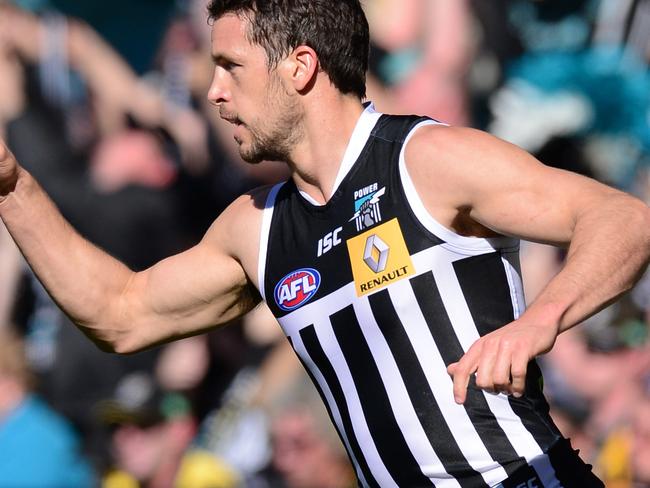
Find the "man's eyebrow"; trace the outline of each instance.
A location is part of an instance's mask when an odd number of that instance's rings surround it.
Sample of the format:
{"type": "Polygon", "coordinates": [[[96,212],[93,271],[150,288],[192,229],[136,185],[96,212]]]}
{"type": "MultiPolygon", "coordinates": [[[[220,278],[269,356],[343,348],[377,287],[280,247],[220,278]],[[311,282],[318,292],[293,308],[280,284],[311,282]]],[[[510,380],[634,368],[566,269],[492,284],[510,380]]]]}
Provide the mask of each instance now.
{"type": "Polygon", "coordinates": [[[212,53],[211,58],[214,64],[220,66],[226,64],[237,64],[235,60],[230,57],[227,56],[222,54],[216,54],[212,53]]]}

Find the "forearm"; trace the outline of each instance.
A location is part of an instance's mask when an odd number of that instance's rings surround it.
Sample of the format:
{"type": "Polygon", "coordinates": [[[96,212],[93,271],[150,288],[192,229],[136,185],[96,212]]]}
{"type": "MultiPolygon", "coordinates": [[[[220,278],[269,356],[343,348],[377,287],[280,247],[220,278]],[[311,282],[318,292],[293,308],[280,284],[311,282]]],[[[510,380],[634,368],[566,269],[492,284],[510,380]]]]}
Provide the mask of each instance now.
{"type": "Polygon", "coordinates": [[[37,183],[26,171],[19,169],[15,189],[0,200],[0,215],[27,261],[58,305],[96,342],[103,348],[109,348],[118,331],[119,300],[132,274],[129,269],[84,239],[67,223],[54,204],[37,183]]]}
{"type": "Polygon", "coordinates": [[[10,323],[12,307],[15,301],[21,270],[21,260],[20,255],[9,235],[2,224],[0,224],[0,274],[3,283],[0,289],[0,329],[10,323]]]}
{"type": "Polygon", "coordinates": [[[576,325],[614,301],[634,286],[650,262],[650,211],[645,204],[624,194],[615,193],[609,195],[603,203],[587,209],[577,218],[564,267],[550,282],[529,308],[522,318],[553,327],[560,333],[576,325]]]}

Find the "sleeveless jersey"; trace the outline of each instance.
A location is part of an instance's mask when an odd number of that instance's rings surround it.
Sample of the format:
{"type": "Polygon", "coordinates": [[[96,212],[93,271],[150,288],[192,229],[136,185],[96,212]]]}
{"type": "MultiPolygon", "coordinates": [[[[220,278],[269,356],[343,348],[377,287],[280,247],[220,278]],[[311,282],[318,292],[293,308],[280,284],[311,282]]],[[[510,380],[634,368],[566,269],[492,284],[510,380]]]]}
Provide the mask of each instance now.
{"type": "Polygon", "coordinates": [[[518,240],[507,238],[489,239],[462,237],[442,226],[427,213],[405,168],[404,149],[410,135],[422,125],[437,122],[413,116],[391,116],[379,114],[370,106],[365,110],[356,127],[343,162],[338,186],[327,203],[320,207],[299,191],[291,180],[272,189],[263,215],[259,276],[260,290],[319,392],[355,468],[362,487],[492,487],[530,463],[539,479],[533,486],[562,486],[546,451],[563,438],[548,415],[549,408],[541,392],[541,373],[534,360],[529,364],[525,395],[521,398],[483,392],[471,381],[464,406],[454,403],[452,380],[446,371],[480,337],[517,318],[525,308],[518,261],[518,240]]]}

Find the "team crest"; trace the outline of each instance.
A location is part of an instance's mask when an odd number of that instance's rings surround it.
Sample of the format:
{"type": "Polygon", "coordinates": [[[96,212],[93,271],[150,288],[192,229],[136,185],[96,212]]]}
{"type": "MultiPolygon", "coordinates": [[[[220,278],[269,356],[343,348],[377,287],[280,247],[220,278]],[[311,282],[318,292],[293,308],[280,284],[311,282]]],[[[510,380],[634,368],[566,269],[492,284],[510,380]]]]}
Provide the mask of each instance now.
{"type": "Polygon", "coordinates": [[[355,213],[350,221],[355,220],[357,232],[370,227],[382,220],[379,203],[381,198],[386,192],[385,186],[378,190],[378,183],[374,184],[354,192],[354,199],[355,213]]]}
{"type": "Polygon", "coordinates": [[[320,285],[321,277],[317,270],[310,268],[303,268],[290,273],[280,280],[275,287],[274,292],[274,299],[279,308],[285,311],[292,311],[309,301],[316,293],[320,285]]]}

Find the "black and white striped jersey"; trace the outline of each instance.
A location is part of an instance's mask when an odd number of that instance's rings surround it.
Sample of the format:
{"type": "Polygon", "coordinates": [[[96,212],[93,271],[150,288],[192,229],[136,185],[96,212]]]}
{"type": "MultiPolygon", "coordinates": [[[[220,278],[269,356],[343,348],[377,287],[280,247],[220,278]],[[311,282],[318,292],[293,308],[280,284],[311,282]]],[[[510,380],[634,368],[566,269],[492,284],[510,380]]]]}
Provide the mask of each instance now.
{"type": "Polygon", "coordinates": [[[546,451],[562,437],[548,414],[548,406],[542,395],[541,372],[534,361],[529,364],[526,393],[521,399],[486,393],[471,383],[465,405],[454,403],[453,383],[445,368],[459,359],[477,338],[517,318],[525,308],[518,261],[518,241],[510,238],[488,239],[461,237],[439,224],[426,211],[404,166],[404,148],[410,136],[419,126],[437,122],[412,116],[389,116],[376,113],[370,105],[360,118],[345,155],[331,200],[320,207],[290,181],[272,188],[263,217],[260,251],[259,283],[263,295],[319,391],[353,463],[362,487],[492,487],[530,463],[540,480],[531,486],[561,487],[546,451]]]}

